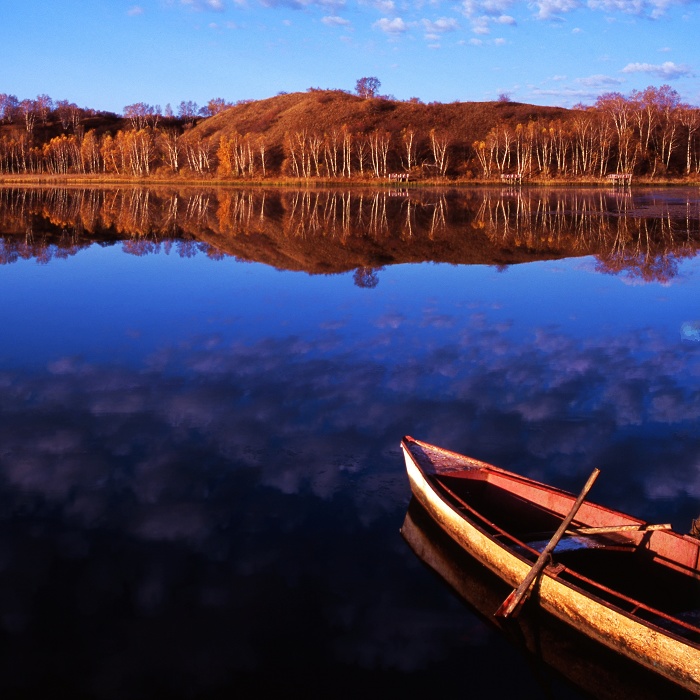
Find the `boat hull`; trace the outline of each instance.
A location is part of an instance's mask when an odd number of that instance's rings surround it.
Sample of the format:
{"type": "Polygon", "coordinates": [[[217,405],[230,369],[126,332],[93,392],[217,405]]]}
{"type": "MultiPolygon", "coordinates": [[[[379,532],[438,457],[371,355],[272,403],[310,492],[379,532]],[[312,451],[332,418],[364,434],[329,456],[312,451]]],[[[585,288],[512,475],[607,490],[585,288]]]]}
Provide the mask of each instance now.
{"type": "MultiPolygon", "coordinates": [[[[495,630],[521,654],[525,654],[528,667],[536,669],[535,682],[550,690],[553,676],[559,676],[598,700],[688,700],[689,694],[685,689],[589,638],[570,625],[546,613],[538,606],[525,606],[516,618],[503,619],[492,615],[510,591],[508,585],[475,558],[466,552],[440,528],[414,497],[410,502],[400,533],[418,559],[443,582],[470,611],[495,630]]],[[[503,658],[505,664],[511,664],[510,658],[503,658]]]]}
{"type": "MultiPolygon", "coordinates": [[[[536,583],[536,591],[532,594],[546,611],[604,645],[658,673],[693,693],[700,696],[700,648],[605,602],[594,597],[566,581],[562,581],[556,568],[548,565],[536,583]]],[[[532,562],[498,541],[475,522],[461,512],[438,491],[412,451],[410,439],[404,439],[402,446],[412,493],[438,525],[461,547],[511,586],[517,587],[531,569],[532,562]]],[[[467,469],[493,468],[489,465],[470,460],[467,469]]],[[[450,453],[442,450],[448,462],[450,453]]]]}

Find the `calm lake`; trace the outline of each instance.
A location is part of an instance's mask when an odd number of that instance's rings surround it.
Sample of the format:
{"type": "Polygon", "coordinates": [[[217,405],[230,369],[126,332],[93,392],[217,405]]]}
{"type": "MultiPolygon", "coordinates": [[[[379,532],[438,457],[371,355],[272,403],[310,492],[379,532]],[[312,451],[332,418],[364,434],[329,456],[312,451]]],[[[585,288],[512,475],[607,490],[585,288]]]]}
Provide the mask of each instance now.
{"type": "MultiPolygon", "coordinates": [[[[565,676],[527,655],[515,641],[489,625],[416,557],[400,533],[411,496],[398,443],[407,434],[577,492],[595,466],[601,469],[591,499],[686,533],[700,510],[700,196],[698,188],[619,191],[596,189],[349,190],[121,189],[25,189],[0,187],[0,691],[8,697],[139,698],[260,697],[269,692],[311,698],[408,697],[584,698],[586,692],[565,676]]],[[[595,668],[629,689],[650,685],[634,668],[595,668]]],[[[606,682],[591,693],[604,698],[614,682],[606,682]]]]}

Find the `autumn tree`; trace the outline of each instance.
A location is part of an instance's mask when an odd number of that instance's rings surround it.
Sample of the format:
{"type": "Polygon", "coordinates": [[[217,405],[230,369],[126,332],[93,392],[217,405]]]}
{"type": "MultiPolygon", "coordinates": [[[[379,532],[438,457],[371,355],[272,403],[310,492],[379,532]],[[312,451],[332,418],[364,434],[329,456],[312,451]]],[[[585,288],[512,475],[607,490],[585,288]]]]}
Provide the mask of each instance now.
{"type": "Polygon", "coordinates": [[[297,177],[310,178],[312,169],[312,150],[309,142],[310,140],[306,130],[305,129],[292,133],[285,133],[285,139],[290,158],[291,173],[297,177]]]}
{"type": "Polygon", "coordinates": [[[514,143],[515,149],[516,171],[520,177],[531,174],[532,170],[533,156],[536,146],[537,131],[534,122],[530,121],[527,125],[517,124],[515,131],[515,138],[514,143]]]}
{"type": "Polygon", "coordinates": [[[581,175],[590,175],[595,165],[595,157],[597,152],[595,146],[594,115],[592,111],[584,108],[580,105],[575,108],[576,110],[572,119],[573,153],[573,166],[574,174],[581,175]]]}
{"type": "Polygon", "coordinates": [[[83,172],[94,173],[102,172],[102,159],[99,140],[96,134],[95,130],[90,130],[84,136],[80,145],[80,156],[83,172]]]}
{"type": "Polygon", "coordinates": [[[660,159],[667,171],[669,167],[672,154],[678,144],[678,128],[680,124],[679,117],[681,110],[681,99],[679,93],[667,85],[663,85],[655,91],[656,104],[660,115],[658,132],[656,142],[660,159]]]}
{"type": "Polygon", "coordinates": [[[26,99],[19,103],[19,110],[22,115],[23,116],[27,133],[32,134],[34,130],[38,113],[37,104],[35,100],[26,99]]]}
{"type": "MultiPolygon", "coordinates": [[[[511,127],[507,124],[498,124],[489,131],[484,142],[485,147],[489,152],[489,162],[495,163],[496,168],[501,174],[510,167],[512,152],[512,146],[515,139],[515,135],[511,127]]],[[[435,164],[437,167],[437,158],[435,158],[435,164]]]]}
{"type": "Polygon", "coordinates": [[[223,176],[243,177],[255,174],[256,164],[256,157],[257,145],[250,134],[242,135],[237,132],[233,132],[227,137],[223,135],[220,139],[217,154],[219,166],[218,172],[223,176]]]}
{"type": "Polygon", "coordinates": [[[657,98],[656,89],[651,86],[642,91],[633,90],[630,96],[630,100],[632,108],[632,118],[636,125],[639,137],[640,143],[645,153],[648,153],[652,134],[658,123],[660,115],[659,105],[657,98]]]}
{"type": "Polygon", "coordinates": [[[692,152],[692,146],[695,140],[695,136],[700,128],[700,110],[684,104],[679,110],[678,116],[680,124],[686,129],[686,166],[685,170],[686,174],[690,174],[692,160],[691,156],[692,152]]]}
{"type": "Polygon", "coordinates": [[[197,103],[192,101],[182,101],[178,107],[177,113],[178,117],[188,123],[194,123],[199,113],[199,107],[197,103]]]}
{"type": "Polygon", "coordinates": [[[377,96],[381,83],[377,77],[363,77],[356,81],[356,94],[362,98],[372,98],[377,96]]]}
{"type": "Polygon", "coordinates": [[[211,141],[207,138],[203,138],[198,134],[194,134],[190,133],[184,136],[183,139],[187,161],[189,166],[192,171],[200,175],[210,172],[212,166],[211,155],[213,150],[211,141]]]}
{"type": "Polygon", "coordinates": [[[260,164],[262,172],[262,176],[265,177],[266,175],[266,160],[267,144],[264,136],[260,135],[257,139],[257,146],[260,157],[260,164]]]}
{"type": "Polygon", "coordinates": [[[207,116],[213,116],[234,105],[230,104],[232,103],[227,102],[222,98],[214,98],[209,101],[204,109],[207,116]]]}
{"type": "Polygon", "coordinates": [[[60,100],[55,103],[55,112],[58,117],[62,127],[65,130],[72,126],[75,128],[79,122],[79,108],[73,103],[71,103],[67,100],[60,100]]]}
{"type": "Polygon", "coordinates": [[[633,106],[631,102],[618,92],[602,94],[597,100],[595,105],[613,124],[617,137],[617,157],[616,172],[631,173],[637,161],[640,144],[633,131],[633,106]]]}
{"type": "Polygon", "coordinates": [[[43,125],[46,125],[50,114],[54,108],[54,103],[51,97],[45,94],[42,94],[37,96],[35,103],[37,114],[43,125]]]}
{"type": "Polygon", "coordinates": [[[353,136],[347,125],[343,125],[341,130],[342,148],[342,163],[343,161],[342,174],[345,177],[351,177],[352,159],[352,150],[353,136]]]}
{"type": "Polygon", "coordinates": [[[183,150],[183,146],[182,137],[178,129],[173,127],[169,127],[162,129],[158,129],[157,144],[163,160],[174,173],[179,172],[181,155],[183,150]]]}
{"type": "Polygon", "coordinates": [[[19,112],[19,99],[14,95],[0,93],[0,122],[11,123],[16,119],[19,112]]]}
{"type": "Polygon", "coordinates": [[[43,144],[42,153],[43,162],[50,173],[57,174],[66,174],[73,170],[77,164],[80,164],[80,147],[75,135],[68,136],[64,134],[53,138],[47,143],[43,144]]]}
{"type": "Polygon", "coordinates": [[[360,177],[364,175],[364,168],[368,161],[369,153],[369,139],[363,134],[358,134],[354,139],[358,165],[360,173],[360,177]]]}
{"type": "MultiPolygon", "coordinates": [[[[102,139],[100,146],[100,152],[104,165],[105,172],[112,173],[119,175],[123,172],[123,167],[124,163],[123,152],[120,141],[108,133],[102,139]]],[[[118,132],[120,135],[122,132],[118,132]]]]}
{"type": "Polygon", "coordinates": [[[483,177],[486,179],[490,178],[493,161],[493,150],[487,148],[486,141],[476,141],[471,145],[476,155],[482,171],[483,177]]]}
{"type": "Polygon", "coordinates": [[[131,105],[127,105],[124,109],[124,115],[130,122],[132,128],[138,131],[148,127],[155,128],[162,114],[160,106],[152,106],[143,102],[139,102],[131,105]]]}
{"type": "Polygon", "coordinates": [[[536,143],[536,155],[539,172],[547,178],[550,174],[552,165],[553,153],[553,131],[551,126],[540,127],[539,136],[536,143]]]}
{"type": "Polygon", "coordinates": [[[323,155],[324,161],[328,175],[334,178],[338,176],[339,169],[338,158],[341,139],[341,133],[336,129],[332,129],[328,132],[324,133],[323,142],[323,155]]]}
{"type": "Polygon", "coordinates": [[[447,151],[449,144],[449,137],[445,134],[440,134],[435,129],[431,129],[429,137],[431,150],[433,155],[434,165],[438,174],[443,178],[446,174],[448,163],[447,151]]]}
{"type": "Polygon", "coordinates": [[[416,157],[417,139],[415,129],[409,126],[401,130],[401,137],[403,149],[402,162],[404,169],[409,172],[416,165],[416,157]]]}
{"type": "Polygon", "coordinates": [[[385,177],[387,174],[387,162],[391,133],[383,130],[376,129],[369,134],[369,146],[370,160],[374,173],[376,177],[385,177]]]}

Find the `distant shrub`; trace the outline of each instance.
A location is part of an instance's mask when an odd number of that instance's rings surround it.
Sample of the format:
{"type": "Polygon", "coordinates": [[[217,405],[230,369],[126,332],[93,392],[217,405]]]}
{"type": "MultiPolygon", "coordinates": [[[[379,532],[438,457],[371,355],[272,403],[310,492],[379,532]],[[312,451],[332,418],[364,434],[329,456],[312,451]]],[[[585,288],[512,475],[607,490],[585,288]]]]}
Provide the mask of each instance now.
{"type": "Polygon", "coordinates": [[[395,110],[396,105],[393,101],[387,100],[382,97],[378,97],[371,100],[370,105],[370,111],[374,113],[384,113],[389,112],[395,110]]]}

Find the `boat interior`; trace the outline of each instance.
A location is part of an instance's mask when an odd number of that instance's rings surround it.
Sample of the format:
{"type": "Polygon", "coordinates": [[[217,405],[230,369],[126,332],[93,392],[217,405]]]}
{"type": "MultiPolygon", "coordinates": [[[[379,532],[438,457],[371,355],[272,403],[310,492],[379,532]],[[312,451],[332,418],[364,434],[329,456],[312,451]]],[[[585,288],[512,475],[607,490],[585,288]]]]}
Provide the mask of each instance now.
{"type": "MultiPolygon", "coordinates": [[[[582,527],[645,526],[642,522],[595,504],[585,503],[553,552],[554,575],[600,598],[696,643],[700,643],[700,546],[689,538],[665,531],[622,531],[597,534],[580,534],[575,530],[582,527]]],[[[467,517],[506,547],[534,561],[550,540],[575,501],[572,495],[500,470],[483,470],[435,474],[431,478],[446,498],[467,517]]]]}

